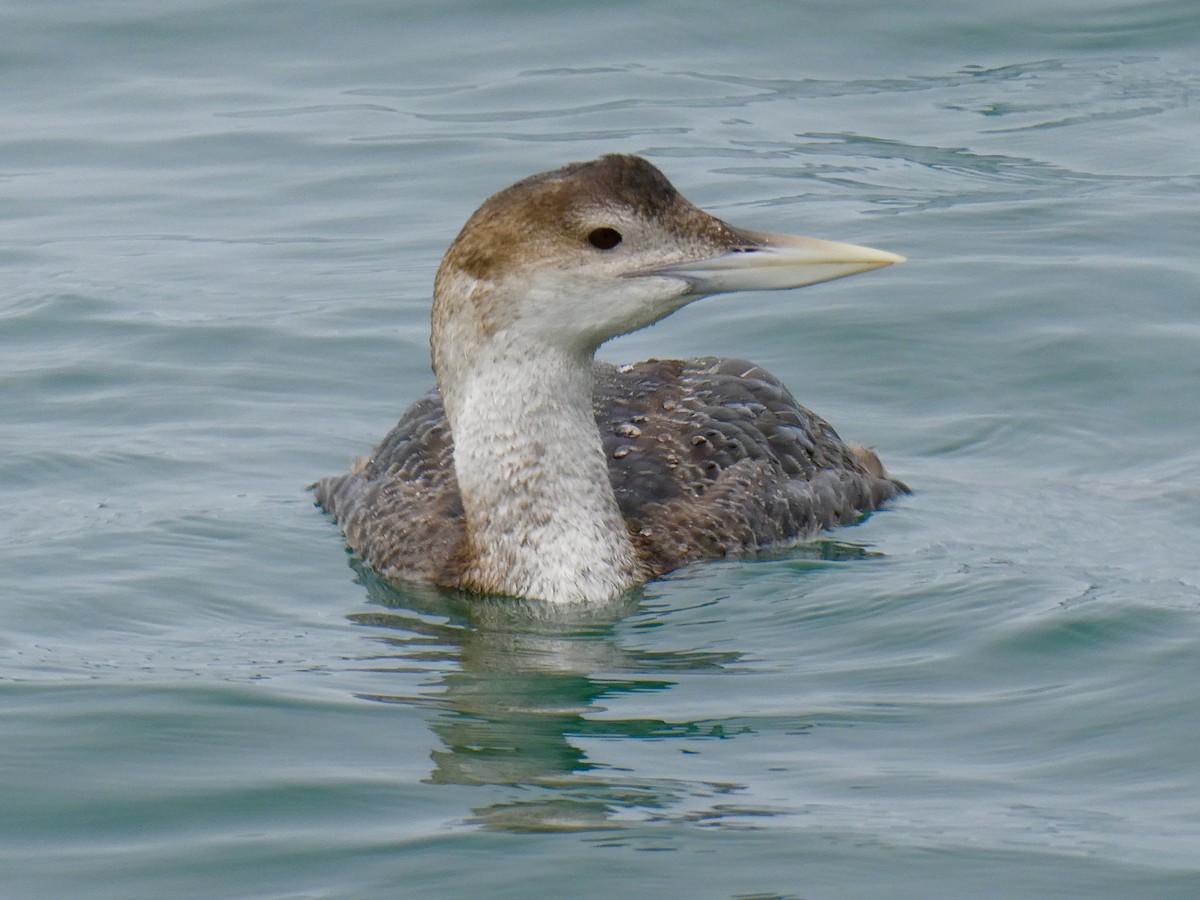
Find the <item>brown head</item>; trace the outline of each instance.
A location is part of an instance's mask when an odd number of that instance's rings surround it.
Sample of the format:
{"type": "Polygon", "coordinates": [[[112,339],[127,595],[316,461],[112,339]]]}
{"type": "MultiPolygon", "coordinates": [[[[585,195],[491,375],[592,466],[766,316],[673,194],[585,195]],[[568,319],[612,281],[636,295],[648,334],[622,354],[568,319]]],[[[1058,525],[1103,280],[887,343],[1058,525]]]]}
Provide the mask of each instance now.
{"type": "Polygon", "coordinates": [[[449,356],[470,352],[486,342],[511,339],[588,355],[606,339],[647,326],[706,294],[740,290],[794,287],[864,271],[901,260],[899,256],[850,245],[744,230],[724,223],[688,202],[654,165],[635,155],[610,155],[525,178],[488,199],[470,218],[443,258],[435,283],[433,321],[434,366],[440,373],[449,356]]]}

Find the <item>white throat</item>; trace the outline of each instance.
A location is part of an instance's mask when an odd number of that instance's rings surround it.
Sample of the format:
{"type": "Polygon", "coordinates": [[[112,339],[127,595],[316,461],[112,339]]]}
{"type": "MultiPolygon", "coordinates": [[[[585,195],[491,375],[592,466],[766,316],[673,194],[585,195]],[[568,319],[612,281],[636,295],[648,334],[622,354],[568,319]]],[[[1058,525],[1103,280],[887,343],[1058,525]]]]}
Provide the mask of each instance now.
{"type": "Polygon", "coordinates": [[[604,601],[643,581],[627,527],[617,505],[593,412],[592,354],[566,352],[500,334],[465,359],[456,353],[454,371],[437,373],[455,444],[455,470],[464,508],[469,562],[461,581],[466,589],[561,602],[604,601]]]}

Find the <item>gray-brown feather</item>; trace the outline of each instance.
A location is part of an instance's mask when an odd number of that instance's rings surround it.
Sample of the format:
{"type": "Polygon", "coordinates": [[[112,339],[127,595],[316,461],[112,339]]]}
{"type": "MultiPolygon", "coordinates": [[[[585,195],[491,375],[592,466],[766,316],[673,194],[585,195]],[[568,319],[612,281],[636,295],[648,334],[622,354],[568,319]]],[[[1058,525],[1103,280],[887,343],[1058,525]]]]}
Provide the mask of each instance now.
{"type": "MultiPolygon", "coordinates": [[[[687,360],[651,360],[628,366],[595,365],[595,413],[615,494],[648,579],[698,559],[747,554],[768,546],[808,539],[823,529],[850,523],[908,488],[888,476],[873,451],[843,442],[827,422],[798,404],[776,378],[745,360],[703,358],[687,360]]],[[[432,391],[411,407],[370,458],[345,475],[323,479],[314,486],[316,502],[339,522],[349,545],[375,572],[387,577],[453,584],[462,564],[464,534],[461,503],[453,466],[453,443],[439,393],[432,391]]]]}

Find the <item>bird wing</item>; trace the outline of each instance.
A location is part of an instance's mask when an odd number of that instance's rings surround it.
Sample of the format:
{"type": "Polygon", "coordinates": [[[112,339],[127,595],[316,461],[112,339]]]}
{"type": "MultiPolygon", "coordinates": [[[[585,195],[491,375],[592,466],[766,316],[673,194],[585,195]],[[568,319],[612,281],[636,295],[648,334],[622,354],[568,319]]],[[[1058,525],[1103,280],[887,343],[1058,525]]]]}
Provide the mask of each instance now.
{"type": "Polygon", "coordinates": [[[820,530],[852,522],[907,488],[887,476],[872,450],[844,443],[827,421],[797,403],[777,377],[745,360],[711,357],[685,360],[651,360],[622,367],[596,365],[596,413],[616,496],[648,573],[653,576],[698,559],[749,553],[764,547],[809,539],[820,530]]]}
{"type": "MultiPolygon", "coordinates": [[[[651,360],[620,367],[600,362],[595,365],[595,413],[614,491],[648,578],[700,559],[750,553],[767,546],[806,540],[822,529],[852,522],[907,488],[887,476],[872,450],[844,443],[825,420],[798,404],[775,376],[744,360],[711,357],[687,360],[651,360]]],[[[343,530],[349,545],[375,571],[386,577],[448,583],[462,562],[464,534],[462,507],[453,465],[453,442],[440,395],[435,389],[415,403],[372,454],[344,475],[322,479],[313,486],[317,504],[333,516],[343,530]]]]}

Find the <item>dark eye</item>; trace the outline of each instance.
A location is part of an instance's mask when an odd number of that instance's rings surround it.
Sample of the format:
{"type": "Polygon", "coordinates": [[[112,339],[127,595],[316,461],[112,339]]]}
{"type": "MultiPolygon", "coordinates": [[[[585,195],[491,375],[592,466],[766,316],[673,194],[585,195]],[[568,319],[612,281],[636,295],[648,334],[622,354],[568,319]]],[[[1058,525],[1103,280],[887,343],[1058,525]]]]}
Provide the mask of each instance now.
{"type": "Polygon", "coordinates": [[[587,238],[590,244],[600,250],[610,250],[622,242],[622,235],[615,229],[608,227],[600,227],[591,231],[587,238]]]}

